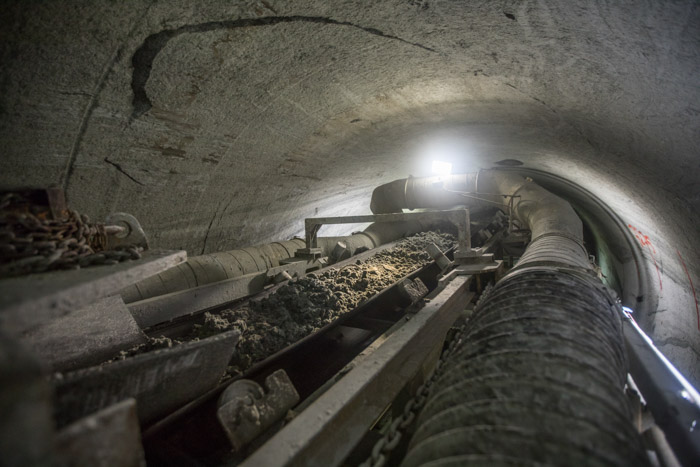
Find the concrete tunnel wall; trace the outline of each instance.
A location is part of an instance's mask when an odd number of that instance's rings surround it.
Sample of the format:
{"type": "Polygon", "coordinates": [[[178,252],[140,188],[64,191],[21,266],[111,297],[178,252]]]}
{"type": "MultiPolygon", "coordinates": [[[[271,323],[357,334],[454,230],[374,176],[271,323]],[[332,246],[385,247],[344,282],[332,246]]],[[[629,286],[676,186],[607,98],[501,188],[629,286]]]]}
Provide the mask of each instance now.
{"type": "MultiPolygon", "coordinates": [[[[700,180],[700,4],[694,1],[628,2],[398,0],[394,1],[161,1],[27,2],[4,2],[0,23],[0,142],[0,186],[4,189],[55,184],[65,187],[70,205],[98,220],[114,210],[132,213],[143,223],[154,247],[185,249],[192,255],[288,238],[303,231],[303,217],[368,213],[371,190],[379,184],[409,175],[428,175],[433,158],[453,162],[453,172],[472,171],[504,159],[518,159],[527,168],[543,170],[575,182],[605,201],[638,237],[648,272],[659,279],[644,299],[653,302],[649,330],[661,348],[697,386],[700,381],[700,318],[690,280],[700,287],[699,210],[700,180]]],[[[329,235],[347,233],[343,226],[324,230],[329,235]]]]}

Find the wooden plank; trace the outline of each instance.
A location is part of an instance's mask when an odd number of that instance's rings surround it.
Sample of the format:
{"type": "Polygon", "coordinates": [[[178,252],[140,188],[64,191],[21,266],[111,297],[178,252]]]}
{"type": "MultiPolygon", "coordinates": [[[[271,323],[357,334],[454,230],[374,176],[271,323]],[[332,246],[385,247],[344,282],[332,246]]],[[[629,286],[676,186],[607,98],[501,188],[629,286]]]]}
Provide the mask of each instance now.
{"type": "Polygon", "coordinates": [[[41,324],[22,336],[20,340],[54,371],[66,371],[97,364],[114,357],[118,352],[146,342],[147,338],[142,332],[121,298],[117,296],[111,296],[68,314],[41,324]]]}
{"type": "Polygon", "coordinates": [[[123,262],[115,265],[97,266],[78,270],[56,271],[15,278],[0,280],[0,326],[8,333],[19,335],[48,320],[62,316],[79,309],[102,298],[116,293],[127,286],[170,268],[186,260],[186,251],[156,250],[147,252],[140,260],[123,262]]]}

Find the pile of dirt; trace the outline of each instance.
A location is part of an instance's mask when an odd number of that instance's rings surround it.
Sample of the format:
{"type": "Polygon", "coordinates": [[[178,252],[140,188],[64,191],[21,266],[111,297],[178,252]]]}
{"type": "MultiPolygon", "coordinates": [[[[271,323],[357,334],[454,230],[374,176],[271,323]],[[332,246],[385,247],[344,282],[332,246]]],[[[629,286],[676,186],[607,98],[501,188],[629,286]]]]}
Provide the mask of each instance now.
{"type": "MultiPolygon", "coordinates": [[[[340,268],[328,268],[322,272],[291,281],[266,298],[249,302],[243,306],[214,313],[204,313],[204,324],[195,326],[191,334],[181,341],[187,341],[209,337],[233,329],[239,330],[241,336],[228,373],[232,375],[243,373],[254,364],[316,331],[407,275],[431,261],[425,248],[432,242],[444,251],[454,246],[455,240],[453,235],[436,232],[425,232],[400,240],[395,247],[380,252],[368,258],[340,268]]],[[[181,342],[160,337],[121,354],[121,358],[148,350],[170,346],[181,342]]]]}

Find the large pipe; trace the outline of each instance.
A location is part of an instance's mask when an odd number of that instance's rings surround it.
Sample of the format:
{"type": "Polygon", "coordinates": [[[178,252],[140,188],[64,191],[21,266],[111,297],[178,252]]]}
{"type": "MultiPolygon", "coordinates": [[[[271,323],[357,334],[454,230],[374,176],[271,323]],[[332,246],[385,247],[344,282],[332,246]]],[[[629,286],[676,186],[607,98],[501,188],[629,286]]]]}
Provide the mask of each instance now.
{"type": "Polygon", "coordinates": [[[595,277],[548,268],[529,268],[510,275],[500,281],[480,303],[466,324],[464,332],[451,356],[442,366],[420,415],[402,466],[519,465],[573,465],[647,466],[648,461],[641,438],[633,422],[633,413],[624,389],[627,366],[621,335],[620,317],[613,308],[610,297],[593,283],[595,277]]]}
{"type": "MultiPolygon", "coordinates": [[[[298,238],[283,242],[278,242],[235,250],[219,252],[191,257],[184,263],[123,289],[120,293],[125,303],[130,303],[170,293],[266,270],[280,265],[280,261],[294,257],[296,250],[305,247],[305,240],[298,238]]],[[[350,255],[361,249],[370,249],[415,233],[431,229],[433,225],[416,221],[376,223],[370,225],[362,232],[342,237],[318,237],[318,245],[322,250],[323,256],[330,256],[338,242],[342,242],[350,255]]]]}
{"type": "Polygon", "coordinates": [[[303,239],[296,238],[289,241],[278,242],[235,250],[226,251],[191,257],[185,262],[154,276],[150,277],[124,289],[120,293],[125,303],[129,303],[177,291],[191,288],[240,276],[268,269],[280,265],[280,261],[292,257],[297,249],[303,248],[305,244],[303,239]]]}
{"type": "Polygon", "coordinates": [[[477,173],[454,175],[443,177],[432,177],[400,179],[378,187],[373,192],[370,208],[376,214],[394,212],[399,212],[403,209],[432,208],[443,209],[458,205],[477,206],[496,206],[505,211],[531,231],[532,240],[518,267],[534,263],[548,263],[565,264],[586,269],[591,269],[588,255],[583,245],[582,223],[570,204],[530,180],[513,173],[495,170],[483,170],[477,173]]]}
{"type": "Polygon", "coordinates": [[[511,463],[636,465],[647,465],[643,444],[631,421],[631,413],[623,390],[627,367],[622,341],[620,317],[613,308],[614,301],[594,274],[583,241],[582,222],[568,203],[530,180],[511,173],[494,170],[484,170],[473,174],[398,180],[379,187],[373,192],[371,208],[376,213],[398,212],[403,209],[430,208],[444,209],[456,205],[496,205],[532,232],[532,240],[517,264],[490,292],[484,294],[449,360],[441,368],[419,420],[403,465],[503,465],[511,463]]]}

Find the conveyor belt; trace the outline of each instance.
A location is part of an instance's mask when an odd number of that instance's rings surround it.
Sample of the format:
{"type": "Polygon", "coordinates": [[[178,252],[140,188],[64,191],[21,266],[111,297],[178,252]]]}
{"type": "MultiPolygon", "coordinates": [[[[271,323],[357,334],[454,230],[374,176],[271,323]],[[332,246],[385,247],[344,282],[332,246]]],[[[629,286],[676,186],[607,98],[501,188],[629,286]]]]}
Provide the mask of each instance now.
{"type": "MultiPolygon", "coordinates": [[[[412,303],[401,293],[399,284],[404,280],[420,279],[430,291],[436,288],[439,269],[433,262],[399,280],[392,286],[379,293],[355,309],[311,335],[255,365],[246,374],[235,379],[246,378],[262,384],[267,376],[280,368],[286,371],[302,399],[306,398],[340,370],[380,335],[405,316],[405,311],[412,303]]],[[[228,381],[150,427],[144,431],[144,444],[149,465],[156,465],[172,462],[174,452],[179,451],[183,457],[216,464],[229,454],[230,446],[216,418],[216,401],[220,393],[232,381],[228,381]]]]}

